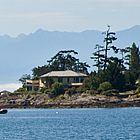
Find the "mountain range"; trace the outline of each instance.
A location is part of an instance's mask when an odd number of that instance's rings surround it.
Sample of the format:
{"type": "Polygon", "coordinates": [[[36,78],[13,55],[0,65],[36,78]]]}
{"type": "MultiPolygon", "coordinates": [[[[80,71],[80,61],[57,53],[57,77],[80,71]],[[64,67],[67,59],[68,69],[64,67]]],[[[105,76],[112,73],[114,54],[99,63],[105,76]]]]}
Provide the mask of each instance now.
{"type": "MultiPolygon", "coordinates": [[[[1,76],[0,84],[10,83],[14,83],[18,82],[18,79],[24,74],[31,74],[31,70],[35,67],[40,66],[47,64],[47,60],[50,60],[58,51],[62,50],[66,50],[73,49],[79,53],[74,57],[78,58],[82,62],[87,62],[91,67],[89,70],[89,72],[97,68],[92,67],[94,61],[89,58],[94,55],[91,54],[95,51],[94,48],[96,44],[104,45],[103,38],[104,40],[105,35],[103,35],[101,31],[93,30],[86,30],[82,32],[66,32],[52,31],[48,31],[40,29],[39,29],[34,33],[32,33],[28,35],[23,34],[19,34],[16,38],[13,38],[7,35],[1,36],[0,37],[0,62],[1,66],[0,70],[1,76]]],[[[128,47],[126,46],[131,46],[134,41],[138,47],[140,44],[140,25],[137,25],[131,28],[116,32],[117,42],[116,40],[113,44],[117,47],[122,48],[128,47]]],[[[114,53],[113,53],[109,55],[114,55],[114,53]]]]}

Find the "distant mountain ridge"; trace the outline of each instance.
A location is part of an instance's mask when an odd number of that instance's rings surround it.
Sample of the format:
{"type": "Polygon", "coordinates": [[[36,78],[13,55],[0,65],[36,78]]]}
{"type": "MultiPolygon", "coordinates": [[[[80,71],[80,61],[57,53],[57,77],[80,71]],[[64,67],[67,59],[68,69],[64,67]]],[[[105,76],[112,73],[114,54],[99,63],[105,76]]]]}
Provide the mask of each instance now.
{"type": "MultiPolygon", "coordinates": [[[[94,61],[89,58],[91,57],[94,50],[95,45],[98,44],[104,45],[103,38],[106,36],[102,35],[102,31],[92,30],[87,30],[79,33],[77,32],[66,32],[52,31],[48,31],[40,29],[39,29],[34,33],[32,33],[28,35],[23,34],[19,34],[16,38],[13,38],[7,35],[1,36],[0,37],[0,56],[1,70],[0,68],[1,77],[0,84],[10,83],[17,82],[17,81],[22,75],[23,74],[30,74],[32,68],[46,64],[47,64],[47,60],[48,60],[58,52],[58,51],[63,50],[73,49],[78,52],[78,56],[74,56],[78,58],[83,62],[87,62],[91,67],[90,70],[95,70],[92,66],[93,62],[94,61]]],[[[127,46],[131,46],[134,41],[139,47],[140,43],[140,25],[137,25],[133,27],[132,28],[121,31],[116,32],[116,36],[118,39],[113,44],[120,48],[123,48],[127,46]]]]}

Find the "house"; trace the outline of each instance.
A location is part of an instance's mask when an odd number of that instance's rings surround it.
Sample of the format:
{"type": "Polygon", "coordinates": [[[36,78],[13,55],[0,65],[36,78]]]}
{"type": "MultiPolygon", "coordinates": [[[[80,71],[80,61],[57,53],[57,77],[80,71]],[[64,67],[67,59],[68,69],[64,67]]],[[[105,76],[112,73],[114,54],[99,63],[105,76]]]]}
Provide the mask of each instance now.
{"type": "Polygon", "coordinates": [[[9,91],[5,90],[1,91],[0,90],[0,95],[11,93],[9,91]]]}
{"type": "Polygon", "coordinates": [[[37,91],[38,91],[40,87],[39,82],[39,80],[32,80],[26,79],[26,84],[25,84],[27,92],[28,91],[34,91],[32,92],[37,91]]]}
{"type": "Polygon", "coordinates": [[[26,80],[26,83],[27,91],[38,91],[40,88],[45,87],[45,78],[47,77],[51,77],[55,83],[56,82],[62,83],[63,86],[67,87],[71,87],[75,86],[77,87],[81,85],[82,85],[84,78],[88,77],[87,76],[86,74],[80,73],[75,72],[71,70],[67,70],[65,71],[52,71],[43,75],[42,74],[39,78],[39,80],[26,80]]]}

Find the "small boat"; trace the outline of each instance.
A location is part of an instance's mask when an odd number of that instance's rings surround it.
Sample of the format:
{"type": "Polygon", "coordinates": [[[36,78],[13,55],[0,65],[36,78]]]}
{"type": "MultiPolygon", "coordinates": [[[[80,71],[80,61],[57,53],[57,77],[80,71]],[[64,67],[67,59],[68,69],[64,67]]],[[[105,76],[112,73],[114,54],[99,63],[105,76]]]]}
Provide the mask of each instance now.
{"type": "Polygon", "coordinates": [[[4,109],[5,110],[1,109],[3,110],[0,110],[0,114],[6,114],[8,111],[4,109]]]}

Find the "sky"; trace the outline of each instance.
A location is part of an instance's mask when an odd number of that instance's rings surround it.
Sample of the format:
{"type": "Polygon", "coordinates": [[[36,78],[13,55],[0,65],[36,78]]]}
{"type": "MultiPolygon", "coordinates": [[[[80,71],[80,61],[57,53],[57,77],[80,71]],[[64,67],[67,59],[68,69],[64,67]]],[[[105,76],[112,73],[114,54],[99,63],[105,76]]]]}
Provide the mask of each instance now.
{"type": "Polygon", "coordinates": [[[21,33],[27,34],[33,33],[40,28],[45,30],[52,31],[60,31],[77,32],[81,32],[85,30],[95,30],[106,31],[107,25],[111,25],[112,31],[118,31],[126,29],[131,27],[135,25],[140,25],[140,0],[5,0],[3,1],[1,0],[0,9],[0,35],[8,34],[9,36],[14,37],[18,36],[21,33]]]}
{"type": "MultiPolygon", "coordinates": [[[[51,31],[58,31],[77,32],[81,32],[85,30],[93,30],[106,31],[107,25],[111,25],[111,31],[118,31],[126,29],[131,27],[135,25],[140,25],[140,0],[0,0],[0,35],[2,36],[6,34],[12,37],[16,37],[22,33],[28,35],[37,31],[36,30],[40,29],[51,31]]],[[[17,88],[22,86],[21,84],[9,83],[8,84],[0,85],[0,90],[5,89],[12,91],[17,88]]]]}

